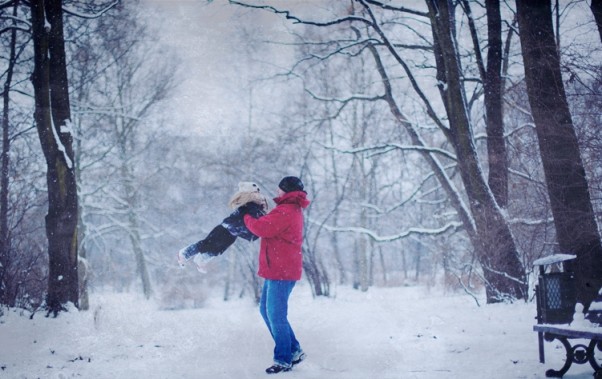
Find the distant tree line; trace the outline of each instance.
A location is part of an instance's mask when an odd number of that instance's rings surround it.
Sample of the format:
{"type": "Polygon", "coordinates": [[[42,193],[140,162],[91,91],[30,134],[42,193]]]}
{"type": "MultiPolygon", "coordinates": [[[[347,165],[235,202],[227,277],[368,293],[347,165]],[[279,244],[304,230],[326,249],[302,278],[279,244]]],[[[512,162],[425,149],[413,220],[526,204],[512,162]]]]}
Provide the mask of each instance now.
{"type": "Polygon", "coordinates": [[[304,273],[315,296],[332,296],[335,285],[350,285],[364,292],[374,285],[440,284],[472,293],[484,286],[488,302],[528,299],[534,259],[557,252],[575,254],[578,300],[588,305],[602,285],[602,248],[598,226],[602,220],[602,139],[598,133],[602,112],[602,67],[598,58],[602,52],[602,1],[459,1],[428,0],[401,7],[375,0],[333,2],[312,11],[312,2],[287,5],[288,9],[247,1],[229,1],[232,12],[248,7],[290,20],[288,36],[270,36],[271,44],[258,41],[252,15],[240,16],[236,39],[224,42],[224,48],[240,50],[239,85],[230,96],[248,100],[248,109],[229,109],[240,121],[210,135],[189,125],[175,125],[166,106],[179,82],[196,73],[179,72],[177,53],[155,42],[161,32],[142,16],[142,3],[99,0],[84,3],[64,0],[0,0],[0,57],[3,103],[0,184],[0,304],[57,315],[71,304],[87,310],[90,290],[128,291],[134,283],[146,298],[158,297],[166,307],[201,306],[211,289],[222,285],[225,299],[249,294],[257,301],[260,282],[255,274],[257,245],[238,242],[207,276],[174,267],[176,249],[203,236],[220,219],[218,203],[224,205],[239,180],[255,180],[270,194],[281,175],[300,175],[313,201],[306,213],[304,273]],[[259,63],[271,49],[281,48],[295,56],[285,69],[259,63]],[[571,24],[575,16],[592,21],[578,26],[571,24]]]}

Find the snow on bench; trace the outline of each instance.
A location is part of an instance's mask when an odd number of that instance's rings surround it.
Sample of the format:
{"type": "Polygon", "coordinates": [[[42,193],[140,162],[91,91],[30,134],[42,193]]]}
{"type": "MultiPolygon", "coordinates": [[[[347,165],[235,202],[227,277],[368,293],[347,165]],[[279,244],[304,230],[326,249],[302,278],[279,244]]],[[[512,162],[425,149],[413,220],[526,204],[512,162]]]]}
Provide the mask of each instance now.
{"type": "MultiPolygon", "coordinates": [[[[559,370],[550,369],[546,371],[546,377],[562,377],[569,369],[573,363],[580,364],[590,363],[594,371],[594,379],[602,379],[602,368],[596,359],[595,353],[596,349],[602,351],[602,328],[593,324],[589,325],[576,325],[538,324],[533,326],[533,331],[543,334],[545,341],[552,342],[555,338],[564,346],[566,353],[566,359],[563,367],[559,370]],[[581,339],[590,340],[587,344],[578,343],[572,346],[568,339],[581,339]]],[[[545,364],[545,359],[543,345],[540,340],[539,352],[540,356],[540,362],[545,364]]]]}

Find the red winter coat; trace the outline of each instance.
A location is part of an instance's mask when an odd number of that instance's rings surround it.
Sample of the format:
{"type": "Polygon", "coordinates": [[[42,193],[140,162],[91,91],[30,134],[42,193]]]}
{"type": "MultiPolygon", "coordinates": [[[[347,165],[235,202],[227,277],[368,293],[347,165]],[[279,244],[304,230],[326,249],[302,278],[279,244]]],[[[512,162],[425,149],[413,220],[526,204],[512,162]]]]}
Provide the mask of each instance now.
{"type": "Polygon", "coordinates": [[[305,192],[299,191],[293,191],[274,199],[277,205],[273,210],[263,217],[256,219],[249,215],[244,216],[245,225],[254,234],[261,237],[258,275],[266,279],[275,280],[300,280],[302,273],[302,253],[301,249],[303,236],[303,216],[302,209],[307,207],[310,202],[307,198],[305,192]]]}

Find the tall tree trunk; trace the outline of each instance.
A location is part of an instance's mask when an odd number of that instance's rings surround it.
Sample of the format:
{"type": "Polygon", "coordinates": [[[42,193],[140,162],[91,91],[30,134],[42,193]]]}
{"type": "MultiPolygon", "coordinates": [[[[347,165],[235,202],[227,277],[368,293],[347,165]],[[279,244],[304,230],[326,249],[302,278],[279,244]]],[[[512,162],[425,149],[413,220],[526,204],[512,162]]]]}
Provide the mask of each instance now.
{"type": "MultiPolygon", "coordinates": [[[[416,246],[415,268],[415,274],[414,279],[416,283],[418,283],[420,278],[421,265],[422,251],[424,250],[421,243],[417,243],[416,246]]],[[[403,255],[404,261],[404,270],[405,274],[404,278],[407,279],[408,275],[407,276],[407,271],[405,259],[405,254],[403,255]]]]}
{"type": "Polygon", "coordinates": [[[469,27],[473,42],[476,61],[484,87],[485,120],[486,124],[488,160],[489,166],[488,184],[499,206],[506,208],[508,201],[508,163],[504,133],[502,91],[503,93],[502,64],[503,59],[502,50],[502,24],[499,0],[485,0],[488,34],[487,65],[483,61],[477,30],[474,21],[469,0],[462,0],[462,6],[468,18],[469,27]]]}
{"type": "MultiPolygon", "coordinates": [[[[0,304],[9,305],[5,293],[7,286],[5,282],[5,271],[8,267],[11,243],[10,239],[8,219],[9,176],[10,152],[9,117],[10,105],[10,92],[16,59],[17,30],[13,29],[10,35],[10,48],[8,64],[6,72],[6,79],[4,84],[3,97],[2,132],[2,143],[0,175],[0,304]]],[[[18,2],[14,4],[13,12],[13,16],[16,20],[18,13],[18,2]]]]}
{"type": "Polygon", "coordinates": [[[571,268],[576,273],[577,299],[587,307],[595,297],[602,284],[602,247],[590,197],[588,185],[572,120],[561,76],[559,53],[556,48],[552,20],[551,0],[517,0],[517,9],[528,96],[535,125],[558,241],[561,252],[576,254],[577,258],[571,268]]]}
{"type": "Polygon", "coordinates": [[[508,203],[508,163],[504,133],[503,113],[502,62],[502,27],[499,0],[486,0],[488,27],[488,48],[486,74],[484,82],[486,117],[486,124],[489,170],[488,184],[499,206],[505,208],[508,203]]]}
{"type": "MultiPolygon", "coordinates": [[[[79,298],[80,310],[89,310],[90,303],[89,303],[88,280],[90,271],[88,265],[86,248],[85,244],[81,244],[78,249],[78,266],[79,288],[79,298]]],[[[78,217],[78,221],[79,225],[78,230],[78,240],[82,241],[86,235],[86,231],[83,214],[84,210],[79,206],[78,217]]]]}
{"type": "MultiPolygon", "coordinates": [[[[368,242],[366,236],[360,234],[356,237],[359,238],[358,245],[357,256],[358,254],[358,277],[359,289],[364,292],[368,291],[369,287],[369,278],[368,255],[367,246],[368,242]]],[[[364,221],[363,218],[359,220],[364,221]]]]}
{"type": "Polygon", "coordinates": [[[125,150],[125,142],[120,138],[120,149],[122,157],[122,177],[125,183],[125,197],[127,205],[128,221],[128,232],[135,258],[137,270],[139,276],[141,280],[143,292],[147,300],[152,296],[152,288],[145,257],[141,242],[139,222],[136,212],[137,202],[137,191],[133,184],[133,178],[125,150]]]}
{"type": "Polygon", "coordinates": [[[479,258],[487,284],[487,299],[489,303],[498,301],[507,296],[523,298],[527,295],[525,275],[511,231],[482,174],[475,147],[463,86],[460,63],[455,43],[453,14],[447,0],[435,0],[428,3],[434,39],[435,55],[437,66],[437,77],[449,122],[449,135],[456,152],[459,169],[474,220],[476,235],[473,244],[479,258]]]}
{"type": "Polygon", "coordinates": [[[352,281],[353,279],[352,285],[353,289],[358,289],[360,288],[359,273],[359,261],[357,252],[358,250],[358,241],[356,237],[353,242],[353,272],[352,281]]]}
{"type": "Polygon", "coordinates": [[[380,267],[381,265],[383,283],[386,287],[388,283],[388,277],[387,266],[385,262],[385,258],[383,252],[382,246],[379,246],[378,251],[379,259],[380,267]]]}
{"type": "MultiPolygon", "coordinates": [[[[86,214],[84,194],[80,185],[78,197],[78,241],[79,245],[78,250],[79,301],[80,305],[79,310],[89,310],[89,299],[88,282],[90,270],[89,263],[87,259],[86,236],[88,232],[85,224],[86,214]]],[[[74,70],[79,71],[79,75],[75,79],[76,82],[71,84],[77,89],[75,95],[78,103],[83,104],[88,102],[89,90],[87,83],[91,80],[91,74],[93,65],[88,54],[79,59],[83,63],[74,70]]],[[[84,126],[83,117],[76,114],[73,119],[74,135],[80,137],[74,139],[75,171],[77,183],[82,183],[83,169],[82,161],[84,158],[83,144],[84,126]]]]}
{"type": "Polygon", "coordinates": [[[141,279],[143,292],[146,299],[150,299],[152,295],[152,288],[147,266],[144,252],[141,245],[141,240],[139,230],[138,218],[131,207],[129,212],[130,238],[134,252],[136,263],[138,273],[141,279]]]}
{"type": "Polygon", "coordinates": [[[228,259],[228,270],[225,283],[224,290],[223,301],[230,301],[232,289],[235,278],[237,262],[237,255],[232,255],[230,259],[228,259]]]}
{"type": "MultiPolygon", "coordinates": [[[[339,245],[338,233],[331,233],[330,240],[334,257],[336,261],[337,269],[339,273],[339,284],[347,284],[347,276],[340,250],[339,245]]],[[[345,191],[340,189],[340,184],[338,176],[338,166],[335,152],[331,151],[329,159],[330,158],[333,175],[332,184],[334,191],[335,202],[339,205],[345,191]]],[[[331,145],[334,146],[334,140],[335,140],[331,121],[327,125],[329,125],[328,131],[331,145]]],[[[334,212],[333,215],[332,223],[336,228],[339,224],[339,212],[334,212]]]]}
{"type": "MultiPolygon", "coordinates": [[[[79,296],[80,310],[89,310],[89,298],[88,283],[90,268],[88,265],[86,243],[85,238],[87,231],[85,220],[85,215],[84,200],[81,191],[78,195],[78,241],[79,245],[78,250],[78,265],[79,287],[79,296]]],[[[83,155],[82,138],[75,138],[75,171],[77,184],[82,182],[82,159],[83,155]]],[[[76,135],[83,136],[81,119],[76,117],[73,124],[77,129],[73,131],[76,135]]],[[[84,85],[80,85],[77,97],[77,101],[81,104],[85,102],[85,96],[84,85]]],[[[82,78],[82,83],[86,80],[82,78]]]]}
{"type": "Polygon", "coordinates": [[[330,296],[329,286],[330,288],[330,283],[325,270],[316,259],[315,255],[315,251],[311,251],[308,249],[303,249],[303,268],[311,287],[313,296],[330,296]]]}
{"type": "Polygon", "coordinates": [[[601,41],[602,43],[602,0],[591,0],[591,2],[590,6],[594,16],[599,33],[601,41]]]}
{"type": "MultiPolygon", "coordinates": [[[[364,292],[368,290],[369,286],[369,256],[367,236],[361,234],[357,234],[358,244],[356,252],[358,263],[358,269],[357,273],[358,277],[359,289],[364,292]]],[[[366,202],[368,199],[368,181],[366,173],[364,158],[363,156],[354,156],[354,163],[352,169],[359,183],[357,194],[360,202],[366,202]]],[[[365,134],[364,123],[358,119],[358,110],[355,110],[353,117],[354,134],[353,138],[355,146],[362,146],[365,142],[365,134]]],[[[367,213],[365,207],[360,207],[359,216],[359,224],[361,227],[368,228],[368,222],[367,213]]]]}
{"type": "Polygon", "coordinates": [[[31,5],[32,24],[34,47],[34,71],[32,77],[35,99],[35,111],[34,116],[42,148],[47,164],[48,212],[46,219],[46,232],[48,240],[49,268],[48,292],[46,302],[48,313],[57,316],[60,311],[66,310],[65,306],[69,301],[78,307],[77,238],[77,223],[78,219],[77,192],[73,160],[72,137],[68,129],[70,121],[70,109],[63,32],[62,7],[61,0],[32,0],[31,5]]]}

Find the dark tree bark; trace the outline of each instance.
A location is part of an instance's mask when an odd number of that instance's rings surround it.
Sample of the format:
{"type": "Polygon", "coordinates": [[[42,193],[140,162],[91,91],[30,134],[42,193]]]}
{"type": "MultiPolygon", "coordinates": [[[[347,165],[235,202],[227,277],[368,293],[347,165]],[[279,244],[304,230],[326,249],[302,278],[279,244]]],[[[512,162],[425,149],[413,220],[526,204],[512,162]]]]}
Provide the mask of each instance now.
{"type": "MultiPolygon", "coordinates": [[[[10,92],[16,59],[17,29],[12,29],[10,33],[10,42],[8,64],[3,92],[2,136],[2,149],[0,158],[1,162],[0,173],[0,304],[15,306],[8,302],[5,293],[7,286],[5,282],[5,271],[8,266],[11,245],[10,240],[8,218],[9,178],[10,148],[9,121],[10,99],[10,92]]],[[[18,6],[18,2],[15,2],[13,10],[13,17],[17,18],[18,6]]]]}
{"type": "Polygon", "coordinates": [[[567,101],[561,74],[559,53],[555,44],[550,0],[517,0],[517,10],[521,44],[529,101],[535,125],[558,241],[561,252],[576,254],[577,258],[571,268],[576,273],[577,299],[587,307],[595,297],[602,284],[602,247],[577,139],[567,101]]]}
{"type": "Polygon", "coordinates": [[[502,71],[502,26],[499,0],[486,0],[486,6],[488,25],[488,48],[486,74],[484,82],[486,119],[487,145],[488,149],[489,171],[488,184],[499,206],[506,208],[508,201],[508,164],[505,139],[504,140],[502,71]]]}
{"type": "Polygon", "coordinates": [[[482,174],[473,141],[472,128],[468,115],[463,87],[460,63],[456,49],[453,32],[453,14],[447,0],[427,1],[433,30],[435,55],[437,67],[437,77],[441,94],[449,121],[449,135],[456,152],[459,169],[474,220],[476,235],[473,243],[487,283],[487,303],[500,301],[500,294],[520,299],[526,297],[526,282],[524,272],[511,231],[494,198],[482,174]]]}
{"type": "Polygon", "coordinates": [[[591,2],[590,7],[593,13],[596,22],[600,37],[602,43],[602,0],[591,0],[591,2]]]}
{"type": "Polygon", "coordinates": [[[309,259],[304,258],[311,253],[305,248],[303,252],[304,257],[303,264],[303,268],[311,287],[313,296],[326,296],[326,297],[330,295],[330,281],[327,275],[327,272],[315,258],[309,259]]]}
{"type": "Polygon", "coordinates": [[[486,124],[488,160],[489,171],[488,176],[488,184],[499,206],[506,208],[508,201],[508,162],[504,135],[503,112],[503,90],[502,67],[503,56],[502,49],[502,23],[499,0],[485,0],[488,30],[487,65],[483,61],[477,30],[473,18],[470,2],[466,0],[462,0],[462,6],[468,18],[469,27],[473,42],[476,60],[484,87],[485,120],[486,124]]]}
{"type": "Polygon", "coordinates": [[[32,0],[31,11],[34,48],[34,69],[32,80],[34,88],[35,106],[34,118],[47,165],[48,211],[46,218],[46,232],[48,240],[49,270],[48,292],[46,302],[48,313],[57,316],[60,311],[66,310],[65,306],[69,301],[78,307],[77,236],[77,225],[78,215],[76,182],[73,161],[72,138],[68,128],[70,121],[70,109],[63,32],[63,13],[61,0],[32,0]]]}

